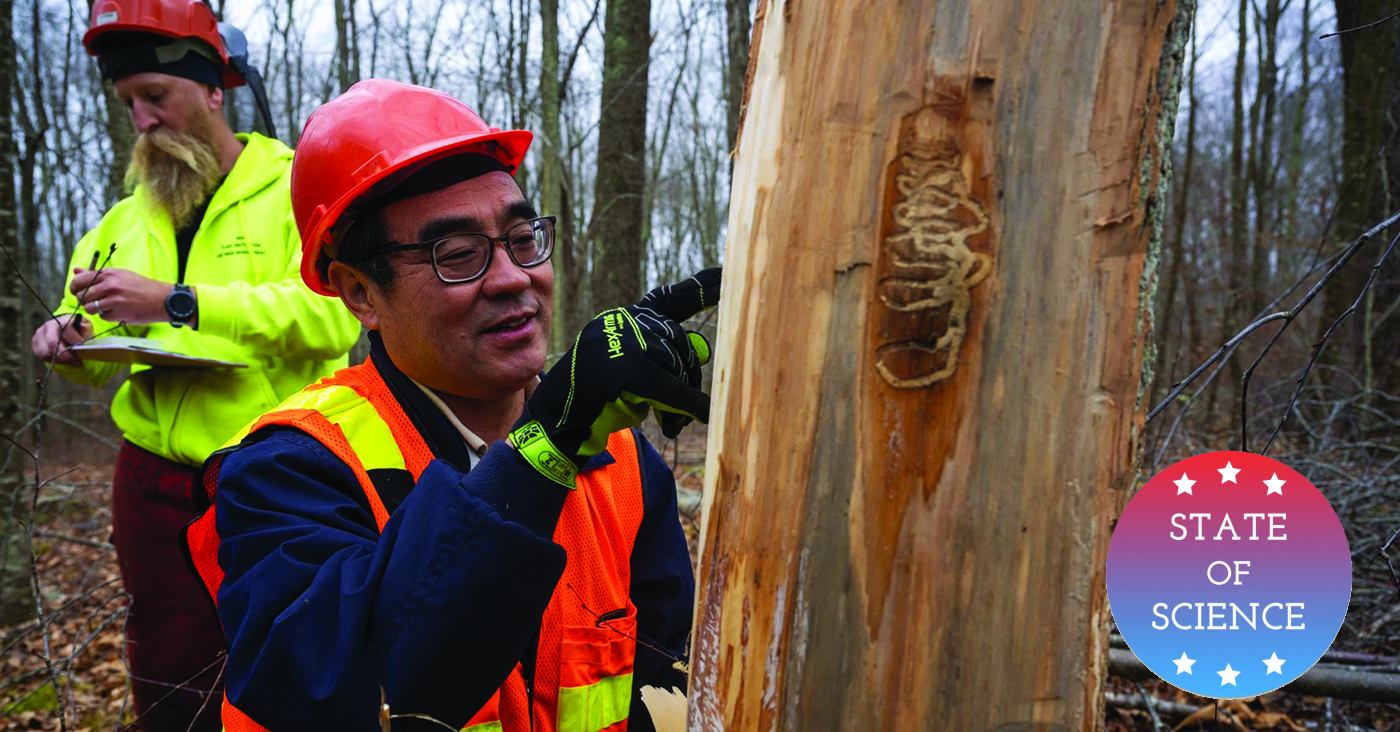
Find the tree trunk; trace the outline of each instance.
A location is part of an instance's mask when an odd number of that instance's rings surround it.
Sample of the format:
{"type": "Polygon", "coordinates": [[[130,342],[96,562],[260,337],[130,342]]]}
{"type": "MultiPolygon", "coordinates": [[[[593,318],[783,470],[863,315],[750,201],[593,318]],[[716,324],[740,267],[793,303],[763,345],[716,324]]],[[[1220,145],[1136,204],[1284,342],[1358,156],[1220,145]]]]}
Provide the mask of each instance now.
{"type": "Polygon", "coordinates": [[[1268,263],[1276,247],[1274,184],[1276,177],[1276,152],[1274,148],[1278,78],[1277,55],[1278,28],[1282,12],[1279,0],[1266,0],[1262,17],[1258,18],[1260,57],[1257,90],[1258,142],[1251,150],[1253,184],[1255,201],[1255,222],[1248,292],[1250,297],[1248,311],[1251,317],[1255,316],[1269,299],[1264,294],[1268,288],[1268,263]]]}
{"type": "MultiPolygon", "coordinates": [[[[1238,27],[1238,43],[1233,84],[1233,118],[1230,161],[1230,219],[1225,287],[1218,316],[1217,346],[1223,344],[1248,322],[1253,314],[1244,312],[1250,301],[1245,292],[1249,268],[1248,205],[1249,182],[1245,167],[1245,136],[1247,125],[1244,104],[1244,78],[1246,70],[1249,0],[1239,0],[1238,27]]],[[[1233,414],[1235,399],[1242,370],[1238,358],[1231,354],[1223,366],[1226,378],[1218,379],[1208,399],[1207,417],[1214,417],[1217,401],[1224,401],[1226,414],[1233,414]]]]}
{"type": "Polygon", "coordinates": [[[564,164],[565,148],[561,122],[561,107],[566,88],[560,77],[560,57],[558,11],[558,0],[540,0],[541,32],[541,66],[539,87],[541,104],[541,129],[535,143],[540,164],[539,185],[542,213],[556,215],[556,253],[553,257],[555,280],[553,335],[553,352],[563,352],[592,312],[584,298],[585,258],[575,249],[573,217],[564,164]]]}
{"type": "Polygon", "coordinates": [[[1281,216],[1283,229],[1281,240],[1292,241],[1298,234],[1299,201],[1304,157],[1304,139],[1311,88],[1310,44],[1312,40],[1311,19],[1311,0],[1304,0],[1302,9],[1300,41],[1298,52],[1300,59],[1300,76],[1289,134],[1285,177],[1286,193],[1282,202],[1281,216]]]}
{"type": "Polygon", "coordinates": [[[755,22],[754,72],[734,174],[706,485],[689,728],[701,730],[1093,730],[1100,724],[1109,617],[1103,575],[1112,522],[1132,491],[1146,393],[1160,222],[1190,3],[1152,0],[1023,4],[978,0],[915,3],[891,14],[845,0],[762,6],[755,22]]]}
{"type": "Polygon", "coordinates": [[[357,34],[354,15],[354,0],[334,0],[334,8],[337,38],[336,51],[336,70],[340,93],[344,93],[351,86],[359,80],[359,65],[357,45],[355,41],[357,34]]]}
{"type": "Polygon", "coordinates": [[[643,196],[647,173],[645,162],[650,24],[650,0],[606,0],[604,50],[594,207],[589,229],[592,248],[592,304],[603,308],[630,304],[643,292],[646,250],[642,232],[643,196]]]}
{"type": "Polygon", "coordinates": [[[725,0],[727,41],[726,95],[727,111],[727,129],[729,172],[731,180],[733,172],[733,155],[736,150],[744,101],[745,82],[749,61],[751,27],[750,14],[750,0],[725,0]]]}
{"type": "Polygon", "coordinates": [[[1194,344],[1179,334],[1173,339],[1165,335],[1172,331],[1180,332],[1180,328],[1172,328],[1173,320],[1180,322],[1182,313],[1191,308],[1191,302],[1185,302],[1179,311],[1174,304],[1185,257],[1185,233],[1187,226],[1188,204],[1196,150],[1195,142],[1198,104],[1196,96],[1195,73],[1197,60],[1196,37],[1192,31],[1190,61],[1186,84],[1188,99],[1187,123],[1184,141],[1183,168],[1180,176],[1172,181],[1173,221],[1171,242],[1166,253],[1168,265],[1165,281],[1166,289],[1161,298],[1156,318],[1159,328],[1157,359],[1155,368],[1156,386],[1152,402],[1158,401],[1158,397],[1169,392],[1173,380],[1167,370],[1169,342],[1174,346],[1171,358],[1176,359],[1176,354],[1185,353],[1188,359],[1194,344]]]}
{"type": "MultiPolygon", "coordinates": [[[[561,138],[560,111],[558,0],[540,0],[541,34],[541,61],[539,85],[541,108],[540,132],[535,141],[537,158],[540,162],[539,187],[542,213],[559,217],[562,213],[560,142],[561,138]]],[[[559,223],[556,219],[556,253],[553,257],[555,280],[553,352],[564,351],[563,344],[577,332],[575,308],[579,308],[575,251],[562,240],[559,223]]]]}
{"type": "MultiPolygon", "coordinates": [[[[0,626],[7,626],[32,616],[36,611],[29,567],[28,527],[31,502],[24,477],[25,455],[7,439],[0,443],[0,514],[4,517],[0,540],[0,626]]],[[[23,409],[22,358],[28,355],[28,333],[23,332],[28,295],[20,276],[7,258],[0,266],[0,377],[0,433],[9,438],[17,436],[26,419],[23,409]]],[[[20,246],[15,184],[16,142],[14,138],[13,103],[16,49],[12,29],[14,0],[0,0],[0,241],[9,257],[18,257],[20,246]]]]}
{"type": "MultiPolygon", "coordinates": [[[[1400,192],[1391,181],[1400,180],[1400,157],[1393,148],[1397,145],[1396,95],[1400,90],[1395,78],[1400,71],[1400,23],[1393,21],[1378,26],[1338,36],[1343,67],[1343,117],[1342,174],[1334,238],[1343,247],[1400,206],[1400,192]]],[[[1337,330],[1324,356],[1325,362],[1346,370],[1369,385],[1400,394],[1400,364],[1385,361],[1389,358],[1400,358],[1400,346],[1395,338],[1382,338],[1378,348],[1367,348],[1380,313],[1367,307],[1357,312],[1355,325],[1337,330]],[[1375,374],[1375,379],[1364,379],[1368,370],[1375,374]]],[[[1381,248],[1375,245],[1343,270],[1323,294],[1323,316],[1319,325],[1320,334],[1355,301],[1381,248]]],[[[1335,0],[1337,29],[1356,28],[1400,11],[1400,0],[1335,0]]],[[[1397,295],[1394,270],[1390,267],[1375,287],[1382,312],[1397,295]]]]}
{"type": "MultiPolygon", "coordinates": [[[[104,125],[112,155],[112,165],[108,168],[102,205],[103,211],[109,208],[125,195],[124,177],[130,161],[135,137],[135,131],[128,112],[118,99],[111,81],[98,79],[103,93],[106,115],[104,125]]],[[[232,96],[226,91],[225,109],[234,114],[232,96]]],[[[88,64],[87,72],[97,77],[96,64],[88,64]]],[[[221,0],[216,15],[222,20],[223,4],[221,0]]],[[[90,12],[94,0],[90,0],[87,4],[90,12]]],[[[69,242],[70,247],[77,242],[69,242]]]]}

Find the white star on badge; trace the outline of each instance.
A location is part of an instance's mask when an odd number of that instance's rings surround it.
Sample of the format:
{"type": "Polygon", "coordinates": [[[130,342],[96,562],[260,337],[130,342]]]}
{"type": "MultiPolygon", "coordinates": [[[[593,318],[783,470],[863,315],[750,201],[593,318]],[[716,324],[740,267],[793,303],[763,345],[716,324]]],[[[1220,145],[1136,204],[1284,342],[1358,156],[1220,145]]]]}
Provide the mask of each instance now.
{"type": "Polygon", "coordinates": [[[1188,658],[1186,653],[1184,651],[1180,659],[1173,659],[1173,663],[1177,664],[1177,674],[1183,673],[1192,674],[1191,667],[1196,661],[1188,658]]]}
{"type": "Polygon", "coordinates": [[[1227,666],[1225,670],[1216,672],[1222,677],[1222,686],[1228,684],[1238,686],[1236,682],[1236,678],[1240,672],[1232,670],[1231,666],[1227,662],[1227,666]]]}
{"type": "Polygon", "coordinates": [[[1277,494],[1282,495],[1281,487],[1287,482],[1285,480],[1279,479],[1276,473],[1273,473],[1272,479],[1263,481],[1268,488],[1266,495],[1277,494]]]}
{"type": "Polygon", "coordinates": [[[1238,484],[1236,476],[1240,469],[1233,468],[1232,464],[1228,460],[1225,468],[1217,469],[1222,474],[1222,484],[1226,482],[1234,483],[1238,484]]]}
{"type": "Polygon", "coordinates": [[[1172,482],[1178,487],[1177,495],[1184,493],[1194,495],[1192,492],[1192,487],[1196,481],[1189,479],[1186,473],[1183,472],[1181,479],[1172,482]]]}
{"type": "Polygon", "coordinates": [[[1270,673],[1278,673],[1282,676],[1282,666],[1287,660],[1277,658],[1277,654],[1273,653],[1270,659],[1264,659],[1263,661],[1267,667],[1266,675],[1270,673]]]}

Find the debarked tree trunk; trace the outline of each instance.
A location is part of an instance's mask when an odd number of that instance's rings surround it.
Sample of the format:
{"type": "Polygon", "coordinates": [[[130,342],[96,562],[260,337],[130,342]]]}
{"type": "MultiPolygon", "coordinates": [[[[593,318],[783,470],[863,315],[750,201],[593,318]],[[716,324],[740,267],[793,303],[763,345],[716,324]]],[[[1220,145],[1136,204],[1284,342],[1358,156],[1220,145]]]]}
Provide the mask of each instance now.
{"type": "Polygon", "coordinates": [[[1131,492],[1150,360],[1151,308],[1167,160],[1191,0],[857,2],[853,0],[770,0],[757,13],[745,116],[735,166],[706,483],[690,714],[691,730],[1091,730],[1101,723],[1108,615],[1103,576],[1111,526],[1131,492]]]}

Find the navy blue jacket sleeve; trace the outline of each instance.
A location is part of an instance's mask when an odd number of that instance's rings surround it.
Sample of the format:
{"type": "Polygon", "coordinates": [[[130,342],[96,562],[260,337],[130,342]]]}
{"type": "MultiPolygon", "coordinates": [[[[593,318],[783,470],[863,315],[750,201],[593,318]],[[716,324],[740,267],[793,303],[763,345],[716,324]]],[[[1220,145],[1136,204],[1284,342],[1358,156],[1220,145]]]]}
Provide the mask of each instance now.
{"type": "Polygon", "coordinates": [[[629,721],[629,732],[652,732],[654,726],[640,699],[640,688],[647,685],[665,689],[678,688],[685,693],[687,686],[686,676],[673,667],[676,658],[686,659],[691,628],[695,586],[688,547],[679,519],[676,488],[673,473],[646,439],[636,432],[637,436],[646,512],[635,542],[631,559],[631,597],[638,610],[638,643],[634,673],[633,703],[629,721]]]}
{"type": "Polygon", "coordinates": [[[528,646],[565,566],[565,551],[534,527],[506,520],[491,505],[490,486],[560,491],[511,451],[495,445],[468,475],[439,460],[430,464],[379,536],[370,513],[355,499],[359,484],[348,467],[314,439],[294,431],[275,431],[227,456],[220,467],[221,483],[216,502],[220,565],[226,573],[218,595],[219,615],[231,644],[224,678],[231,702],[268,729],[327,730],[374,729],[382,686],[392,711],[427,714],[457,728],[488,700],[528,646]]]}

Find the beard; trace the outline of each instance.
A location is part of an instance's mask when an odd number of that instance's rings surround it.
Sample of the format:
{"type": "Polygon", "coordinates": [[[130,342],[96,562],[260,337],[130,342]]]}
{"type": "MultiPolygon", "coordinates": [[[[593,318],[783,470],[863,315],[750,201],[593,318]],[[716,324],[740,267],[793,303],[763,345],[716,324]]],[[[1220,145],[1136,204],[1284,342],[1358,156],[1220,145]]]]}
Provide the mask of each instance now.
{"type": "Polygon", "coordinates": [[[124,177],[129,192],[139,184],[144,185],[154,200],[167,212],[176,231],[189,224],[192,214],[206,202],[217,186],[222,174],[217,147],[214,142],[213,127],[206,118],[194,115],[188,132],[182,133],[162,127],[140,134],[133,148],[131,161],[124,177]]]}

